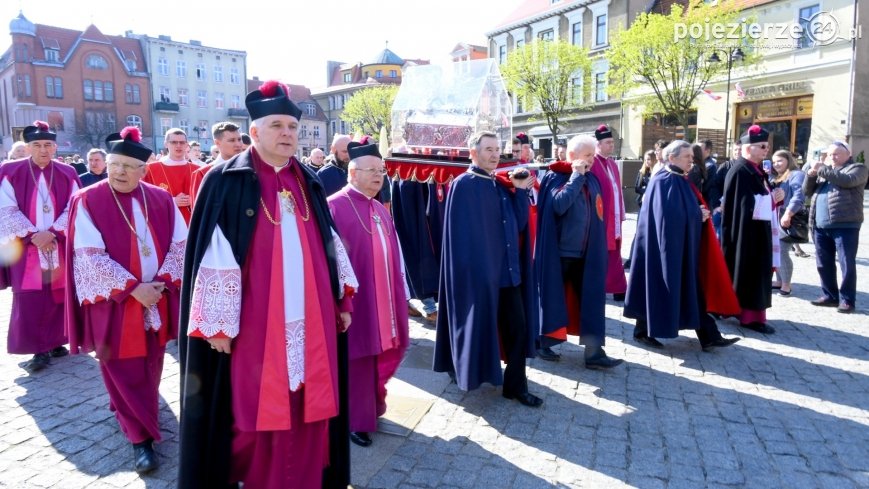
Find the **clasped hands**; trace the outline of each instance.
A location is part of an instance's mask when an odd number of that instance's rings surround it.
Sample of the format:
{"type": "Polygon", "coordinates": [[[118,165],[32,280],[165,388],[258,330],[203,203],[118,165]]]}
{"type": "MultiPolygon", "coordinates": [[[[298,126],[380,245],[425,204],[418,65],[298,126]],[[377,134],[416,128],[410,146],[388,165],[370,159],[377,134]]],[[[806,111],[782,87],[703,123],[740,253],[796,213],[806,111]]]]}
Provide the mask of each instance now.
{"type": "Polygon", "coordinates": [[[31,235],[30,242],[41,251],[46,252],[53,252],[57,247],[56,239],[54,234],[48,231],[40,231],[31,235]]]}

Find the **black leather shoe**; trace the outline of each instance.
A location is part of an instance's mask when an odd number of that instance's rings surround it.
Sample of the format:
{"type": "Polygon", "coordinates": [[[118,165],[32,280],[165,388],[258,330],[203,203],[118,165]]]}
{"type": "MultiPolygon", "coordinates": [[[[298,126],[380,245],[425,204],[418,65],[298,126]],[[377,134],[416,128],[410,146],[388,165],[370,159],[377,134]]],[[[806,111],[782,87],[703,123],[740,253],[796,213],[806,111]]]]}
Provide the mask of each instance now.
{"type": "Polygon", "coordinates": [[[714,340],[704,345],[701,345],[704,352],[711,352],[715,350],[715,348],[726,347],[730,346],[738,342],[741,338],[737,337],[729,338],[725,338],[721,337],[714,340]]]}
{"type": "Polygon", "coordinates": [[[624,293],[615,293],[617,294],[613,294],[613,300],[616,302],[624,302],[626,294],[624,293]]]}
{"type": "Polygon", "coordinates": [[[64,346],[60,346],[53,349],[49,352],[49,355],[53,358],[58,358],[66,356],[69,354],[69,350],[65,347],[64,346]]]}
{"type": "Polygon", "coordinates": [[[156,455],[153,449],[152,441],[149,441],[133,444],[134,460],[134,468],[137,473],[144,474],[151,472],[159,467],[156,455]]]}
{"type": "Polygon", "coordinates": [[[838,306],[838,302],[834,299],[827,297],[823,296],[815,300],[811,301],[811,304],[815,306],[826,307],[834,307],[838,306]]]}
{"type": "Polygon", "coordinates": [[[660,349],[665,346],[659,341],[652,337],[646,336],[635,336],[634,339],[638,342],[644,345],[654,348],[660,349]]]}
{"type": "Polygon", "coordinates": [[[776,330],[771,326],[765,323],[757,322],[753,322],[749,323],[740,323],[740,327],[746,328],[763,334],[774,334],[776,330]]]}
{"type": "Polygon", "coordinates": [[[617,366],[625,362],[621,359],[616,359],[609,357],[604,354],[595,357],[589,358],[585,360],[585,368],[590,369],[600,370],[609,369],[617,366]]]}
{"type": "Polygon", "coordinates": [[[560,360],[561,355],[556,353],[550,347],[541,348],[537,349],[537,356],[543,360],[548,361],[556,362],[560,360]]]}
{"type": "Polygon", "coordinates": [[[32,373],[40,371],[44,369],[50,365],[50,357],[49,353],[40,353],[34,355],[31,360],[27,361],[20,365],[23,369],[29,373],[32,373]]]}
{"type": "Polygon", "coordinates": [[[838,306],[837,311],[837,312],[845,314],[849,314],[854,312],[855,307],[852,305],[845,302],[843,302],[838,306]]]}
{"type": "Polygon", "coordinates": [[[349,436],[351,441],[355,444],[362,447],[366,447],[370,446],[373,442],[368,433],[364,432],[350,432],[349,436]]]}
{"type": "Polygon", "coordinates": [[[542,399],[534,395],[526,392],[519,394],[515,395],[506,393],[503,393],[503,397],[507,399],[515,399],[521,404],[525,406],[535,408],[540,407],[543,403],[542,399]]]}

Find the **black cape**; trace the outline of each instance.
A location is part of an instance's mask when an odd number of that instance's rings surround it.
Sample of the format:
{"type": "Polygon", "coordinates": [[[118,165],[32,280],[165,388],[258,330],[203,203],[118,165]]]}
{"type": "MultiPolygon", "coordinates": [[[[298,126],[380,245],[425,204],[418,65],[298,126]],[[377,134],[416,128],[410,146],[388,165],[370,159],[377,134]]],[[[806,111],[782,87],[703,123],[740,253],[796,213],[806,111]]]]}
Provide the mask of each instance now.
{"type": "MultiPolygon", "coordinates": [[[[179,343],[179,356],[181,367],[181,388],[180,453],[178,487],[182,489],[207,489],[227,487],[230,465],[233,418],[231,408],[230,357],[212,350],[207,342],[199,340],[190,341],[186,335],[194,280],[215,228],[218,224],[231,246],[236,262],[243,264],[247,255],[259,209],[260,189],[248,149],[224,163],[218,165],[206,175],[197,198],[190,224],[184,266],[181,296],[179,343]]],[[[338,335],[339,415],[330,420],[330,466],[325,470],[323,487],[346,487],[349,483],[349,420],[347,413],[347,342],[345,333],[338,335]]],[[[300,165],[330,266],[330,279],[333,295],[337,299],[339,290],[335,250],[330,229],[335,229],[323,187],[313,171],[304,165],[300,165]]]]}
{"type": "Polygon", "coordinates": [[[722,202],[721,244],[727,266],[733,281],[733,286],[742,309],[761,310],[771,307],[772,255],[772,242],[770,222],[752,219],[755,202],[754,195],[768,195],[769,191],[763,171],[756,165],[741,157],[729,171],[725,179],[722,202]]]}

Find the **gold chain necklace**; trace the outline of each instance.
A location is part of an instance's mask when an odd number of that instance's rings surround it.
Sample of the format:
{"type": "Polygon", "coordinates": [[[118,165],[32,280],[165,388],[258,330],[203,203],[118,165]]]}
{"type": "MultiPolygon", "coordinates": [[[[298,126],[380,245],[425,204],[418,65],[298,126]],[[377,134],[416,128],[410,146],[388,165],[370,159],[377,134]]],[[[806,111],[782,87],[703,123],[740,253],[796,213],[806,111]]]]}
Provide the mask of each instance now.
{"type": "MultiPolygon", "coordinates": [[[[109,187],[116,203],[121,214],[131,231],[136,237],[139,242],[142,255],[146,257],[150,256],[152,252],[145,239],[139,236],[134,226],[129,219],[122,207],[113,187],[110,184],[109,187]]],[[[149,220],[146,196],[144,189],[140,184],[139,186],[142,193],[145,221],[146,235],[147,237],[147,232],[149,220]]]]}
{"type": "Polygon", "coordinates": [[[43,196],[38,182],[32,169],[32,165],[28,161],[28,167],[35,186],[35,188],[40,198],[43,203],[43,208],[42,206],[43,213],[47,214],[52,210],[48,203],[50,199],[50,195],[53,184],[54,171],[54,167],[53,162],[49,162],[49,165],[51,165],[51,172],[47,190],[48,196],[43,196]]]}
{"type": "MultiPolygon", "coordinates": [[[[288,200],[286,205],[282,204],[278,206],[278,216],[280,216],[280,209],[282,206],[286,207],[289,213],[295,214],[295,211],[298,207],[297,202],[292,192],[285,188],[281,188],[280,197],[283,197],[288,200]]],[[[303,202],[305,206],[305,215],[300,216],[304,222],[310,221],[310,207],[302,183],[297,174],[293,173],[303,197],[303,202]]],[[[268,221],[274,225],[280,225],[283,219],[274,219],[261,196],[260,199],[260,203],[263,210],[268,221]]],[[[276,174],[276,182],[278,179],[277,172],[276,174]]]]}
{"type": "MultiPolygon", "coordinates": [[[[355,214],[361,225],[364,230],[370,235],[374,235],[374,229],[373,227],[369,230],[366,226],[364,221],[355,206],[351,197],[347,194],[345,194],[353,209],[355,214]]],[[[389,237],[391,234],[386,226],[381,226],[382,219],[375,209],[372,219],[378,227],[380,227],[386,237],[389,237]]]]}

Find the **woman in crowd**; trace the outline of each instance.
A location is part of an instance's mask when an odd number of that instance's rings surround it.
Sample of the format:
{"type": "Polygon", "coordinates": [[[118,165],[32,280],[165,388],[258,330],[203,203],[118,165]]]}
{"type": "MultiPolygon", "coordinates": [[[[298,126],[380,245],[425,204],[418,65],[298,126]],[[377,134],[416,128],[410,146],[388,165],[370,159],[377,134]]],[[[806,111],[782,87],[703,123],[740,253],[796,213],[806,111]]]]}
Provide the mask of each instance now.
{"type": "MultiPolygon", "coordinates": [[[[781,188],[785,193],[785,197],[779,209],[779,223],[782,228],[790,227],[793,216],[803,209],[805,197],[802,190],[802,186],[805,179],[805,173],[798,169],[795,158],[789,151],[780,150],[774,153],[772,160],[771,185],[775,188],[781,188]]],[[[791,293],[791,280],[793,268],[790,252],[794,244],[782,240],[780,249],[781,265],[776,272],[777,282],[773,282],[773,288],[779,288],[779,295],[788,297],[791,293]]],[[[783,229],[779,234],[782,238],[787,236],[783,229]]]]}
{"type": "MultiPolygon", "coordinates": [[[[640,208],[642,205],[643,197],[651,177],[653,168],[656,164],[657,160],[657,149],[645,151],[643,158],[643,164],[638,173],[635,182],[636,202],[640,208]]],[[[623,265],[626,270],[630,268],[634,245],[635,241],[632,241],[631,248],[627,259],[623,265]]]]}

